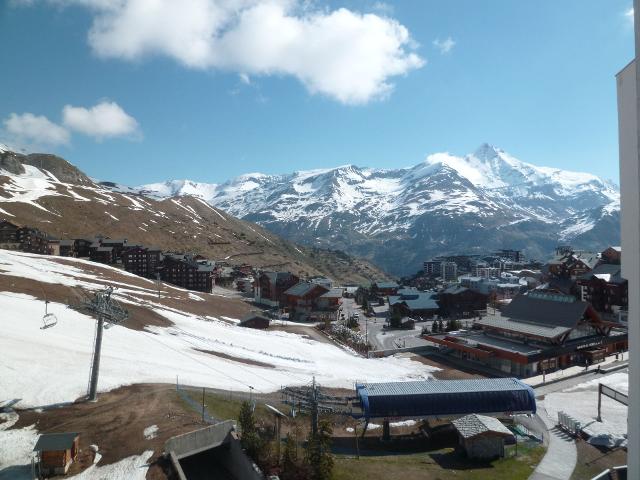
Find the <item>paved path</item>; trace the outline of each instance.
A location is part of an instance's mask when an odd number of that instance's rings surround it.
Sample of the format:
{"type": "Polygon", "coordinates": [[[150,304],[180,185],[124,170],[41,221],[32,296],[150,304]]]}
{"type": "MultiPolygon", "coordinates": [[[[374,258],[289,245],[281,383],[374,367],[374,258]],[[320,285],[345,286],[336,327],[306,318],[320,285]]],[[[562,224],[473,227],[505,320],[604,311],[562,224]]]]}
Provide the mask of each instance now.
{"type": "Polygon", "coordinates": [[[577,450],[574,441],[572,437],[556,427],[554,423],[549,417],[544,407],[538,405],[538,416],[544,423],[547,429],[548,441],[547,452],[540,463],[529,478],[529,480],[569,480],[575,468],[577,460],[577,450]]]}

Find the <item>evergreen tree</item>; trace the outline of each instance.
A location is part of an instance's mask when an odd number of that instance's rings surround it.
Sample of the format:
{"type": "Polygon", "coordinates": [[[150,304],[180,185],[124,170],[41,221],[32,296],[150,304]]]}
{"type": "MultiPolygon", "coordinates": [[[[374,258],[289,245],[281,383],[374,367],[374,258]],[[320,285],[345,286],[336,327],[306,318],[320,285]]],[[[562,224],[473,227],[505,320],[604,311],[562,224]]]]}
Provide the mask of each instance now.
{"type": "Polygon", "coordinates": [[[254,461],[258,462],[260,454],[260,448],[261,440],[258,434],[253,409],[249,401],[244,400],[241,404],[238,421],[241,431],[241,445],[247,453],[254,461]]]}
{"type": "Polygon", "coordinates": [[[333,432],[330,423],[325,420],[319,422],[317,433],[315,435],[311,432],[308,439],[306,450],[306,462],[309,466],[310,472],[309,478],[312,480],[329,480],[332,476],[332,471],[334,463],[333,457],[330,450],[331,444],[331,436],[333,432]]]}

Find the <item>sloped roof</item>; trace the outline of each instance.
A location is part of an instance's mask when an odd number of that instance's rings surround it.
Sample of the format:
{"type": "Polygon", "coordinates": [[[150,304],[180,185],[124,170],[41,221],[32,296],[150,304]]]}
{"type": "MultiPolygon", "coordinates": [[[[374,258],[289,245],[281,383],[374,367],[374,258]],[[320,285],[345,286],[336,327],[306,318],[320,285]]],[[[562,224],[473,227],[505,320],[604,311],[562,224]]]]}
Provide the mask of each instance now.
{"type": "Polygon", "coordinates": [[[389,305],[393,305],[403,303],[411,310],[435,310],[440,308],[437,302],[437,294],[430,292],[411,291],[410,293],[406,293],[402,295],[389,296],[389,305]]]}
{"type": "Polygon", "coordinates": [[[388,289],[392,289],[399,288],[399,285],[395,282],[375,282],[374,284],[377,288],[388,289]]]}
{"type": "Polygon", "coordinates": [[[579,301],[574,297],[567,295],[549,293],[536,291],[532,291],[525,295],[516,296],[511,303],[503,308],[502,315],[510,318],[515,321],[525,322],[540,325],[544,325],[556,327],[574,328],[583,317],[588,307],[588,302],[579,301]]]}
{"type": "Polygon", "coordinates": [[[486,327],[491,327],[540,337],[552,339],[569,332],[572,329],[568,327],[558,327],[528,323],[510,319],[499,316],[488,316],[474,322],[478,325],[486,327]]]}
{"type": "Polygon", "coordinates": [[[506,427],[496,418],[483,415],[474,414],[470,414],[452,421],[452,423],[456,429],[463,438],[472,438],[478,435],[489,433],[506,436],[513,436],[512,432],[506,427]]]}
{"type": "Polygon", "coordinates": [[[462,293],[470,289],[467,288],[459,285],[452,285],[444,290],[442,293],[445,294],[449,294],[454,295],[462,293]]]}
{"type": "Polygon", "coordinates": [[[601,264],[591,271],[584,274],[579,277],[579,279],[588,280],[595,276],[597,278],[604,280],[609,283],[622,283],[625,281],[621,275],[621,265],[601,264]]]}
{"type": "Polygon", "coordinates": [[[33,450],[34,451],[57,451],[69,449],[71,448],[75,439],[80,434],[75,432],[69,432],[65,433],[55,433],[41,434],[33,450]]]}
{"type": "Polygon", "coordinates": [[[302,281],[296,284],[285,291],[284,294],[287,295],[302,297],[314,289],[321,289],[325,291],[322,293],[327,293],[329,290],[321,285],[315,283],[307,282],[302,281]]]}
{"type": "Polygon", "coordinates": [[[332,288],[332,289],[322,295],[321,296],[321,297],[328,298],[342,298],[343,296],[343,289],[341,288],[332,288]]]}

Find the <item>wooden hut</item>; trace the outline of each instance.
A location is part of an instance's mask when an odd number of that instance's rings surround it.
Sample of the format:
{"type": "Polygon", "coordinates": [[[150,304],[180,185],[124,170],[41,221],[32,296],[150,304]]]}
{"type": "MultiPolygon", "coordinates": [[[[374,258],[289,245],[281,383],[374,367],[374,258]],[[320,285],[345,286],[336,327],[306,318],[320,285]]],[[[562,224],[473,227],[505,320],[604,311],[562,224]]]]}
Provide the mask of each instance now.
{"type": "Polygon", "coordinates": [[[69,432],[67,433],[55,433],[41,434],[34,448],[37,453],[39,470],[41,475],[47,476],[52,475],[63,475],[67,473],[71,464],[77,460],[79,449],[79,433],[69,432]]]}

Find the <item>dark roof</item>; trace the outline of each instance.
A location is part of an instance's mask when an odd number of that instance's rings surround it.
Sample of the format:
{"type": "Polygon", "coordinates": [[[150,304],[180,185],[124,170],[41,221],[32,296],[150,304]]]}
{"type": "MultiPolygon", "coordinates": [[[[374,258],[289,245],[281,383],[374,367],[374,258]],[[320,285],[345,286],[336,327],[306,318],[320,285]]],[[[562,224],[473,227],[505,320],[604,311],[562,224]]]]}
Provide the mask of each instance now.
{"type": "Polygon", "coordinates": [[[75,432],[69,432],[67,433],[55,433],[41,434],[35,446],[33,451],[55,451],[66,450],[71,448],[75,439],[80,434],[75,432]]]}
{"type": "Polygon", "coordinates": [[[377,288],[382,289],[394,289],[399,288],[399,285],[395,282],[375,282],[374,284],[377,288]]]}
{"type": "Polygon", "coordinates": [[[403,295],[389,296],[389,305],[393,305],[403,303],[411,310],[436,310],[440,308],[437,302],[437,294],[430,292],[411,291],[401,294],[403,295]]]}
{"type": "Polygon", "coordinates": [[[328,292],[329,290],[321,285],[314,283],[306,282],[302,281],[304,282],[300,282],[286,290],[284,293],[285,295],[289,295],[301,297],[305,295],[314,289],[317,288],[324,290],[323,294],[328,292]]]}
{"type": "Polygon", "coordinates": [[[588,302],[579,301],[574,297],[567,295],[547,293],[545,292],[531,291],[526,295],[520,295],[513,298],[511,302],[503,308],[502,315],[513,320],[556,327],[573,328],[582,319],[588,307],[588,302]]]}
{"type": "Polygon", "coordinates": [[[263,275],[267,276],[271,282],[275,283],[279,280],[285,280],[289,279],[292,275],[292,273],[290,272],[279,272],[269,271],[267,272],[263,272],[263,275]]]}
{"type": "Polygon", "coordinates": [[[362,384],[356,385],[356,393],[360,400],[365,417],[430,416],[438,416],[461,415],[473,413],[536,412],[535,395],[532,388],[515,378],[495,378],[493,379],[446,380],[429,380],[405,382],[362,384]]]}
{"type": "Polygon", "coordinates": [[[442,293],[445,294],[449,294],[454,295],[462,293],[470,289],[467,288],[459,285],[452,285],[444,290],[442,293]]]}
{"type": "Polygon", "coordinates": [[[125,239],[102,239],[102,244],[126,244],[127,240],[125,239]]]}
{"type": "Polygon", "coordinates": [[[342,298],[343,296],[344,290],[341,288],[332,288],[332,289],[322,295],[321,296],[321,297],[328,298],[342,298]]]}
{"type": "Polygon", "coordinates": [[[604,280],[609,283],[622,283],[625,281],[621,275],[621,265],[601,264],[591,271],[584,274],[579,277],[579,279],[588,280],[595,276],[597,278],[604,280]]]}
{"type": "Polygon", "coordinates": [[[487,316],[475,321],[475,325],[492,328],[491,327],[518,333],[551,339],[556,338],[570,331],[571,327],[556,326],[552,326],[536,324],[509,319],[501,316],[487,316]]]}
{"type": "Polygon", "coordinates": [[[97,250],[99,252],[111,252],[113,251],[113,247],[98,247],[97,250]]]}
{"type": "Polygon", "coordinates": [[[65,240],[60,240],[60,246],[74,246],[75,242],[75,240],[63,239],[65,240]]]}
{"type": "Polygon", "coordinates": [[[239,324],[240,326],[244,326],[245,325],[249,322],[255,319],[261,320],[265,320],[269,326],[270,320],[270,319],[260,314],[256,313],[249,313],[242,318],[239,324]]]}

